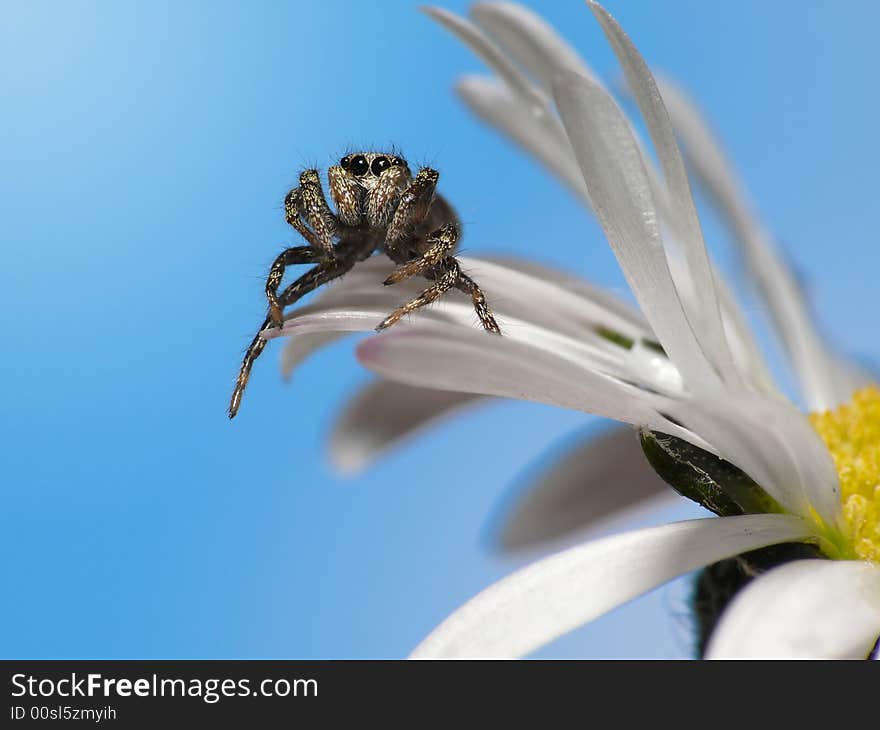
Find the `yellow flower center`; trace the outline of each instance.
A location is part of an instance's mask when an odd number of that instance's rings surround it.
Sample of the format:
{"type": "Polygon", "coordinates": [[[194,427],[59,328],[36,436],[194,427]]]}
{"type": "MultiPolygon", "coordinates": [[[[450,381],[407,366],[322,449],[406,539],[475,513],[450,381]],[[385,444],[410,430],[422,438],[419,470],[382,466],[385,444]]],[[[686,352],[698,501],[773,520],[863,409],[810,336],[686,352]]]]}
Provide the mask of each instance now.
{"type": "Polygon", "coordinates": [[[832,455],[840,481],[843,516],[849,531],[848,539],[856,556],[860,559],[880,562],[880,389],[871,385],[856,392],[851,403],[826,412],[810,414],[810,421],[832,455]]]}

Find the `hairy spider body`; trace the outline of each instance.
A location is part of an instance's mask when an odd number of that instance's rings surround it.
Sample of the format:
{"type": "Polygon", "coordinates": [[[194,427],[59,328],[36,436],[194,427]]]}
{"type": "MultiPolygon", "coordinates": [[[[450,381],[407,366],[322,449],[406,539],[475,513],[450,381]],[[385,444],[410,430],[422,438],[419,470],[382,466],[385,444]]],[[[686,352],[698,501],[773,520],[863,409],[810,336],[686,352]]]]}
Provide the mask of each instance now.
{"type": "Polygon", "coordinates": [[[328,170],[329,189],[336,211],[332,210],[325,197],[317,170],[311,169],[301,172],[299,185],[287,194],[284,205],[287,222],[305,239],[308,245],[288,248],[276,258],[270,269],[265,288],[269,313],[246,352],[229,405],[228,416],[236,416],[254,362],[268,342],[260,335],[267,327],[282,327],[284,308],[326,283],[340,277],[377,252],[384,252],[398,267],[383,283],[391,285],[417,275],[434,282],[420,294],[388,315],[375,329],[382,330],[393,325],[406,315],[434,301],[450,289],[457,289],[469,295],[480,322],[486,331],[500,334],[499,328],[478,285],[462,271],[454,254],[459,242],[460,228],[456,214],[447,201],[435,192],[440,173],[430,168],[421,168],[414,178],[406,161],[397,155],[377,152],[348,154],[328,170]],[[279,292],[287,266],[313,263],[313,268],[279,292]]]}

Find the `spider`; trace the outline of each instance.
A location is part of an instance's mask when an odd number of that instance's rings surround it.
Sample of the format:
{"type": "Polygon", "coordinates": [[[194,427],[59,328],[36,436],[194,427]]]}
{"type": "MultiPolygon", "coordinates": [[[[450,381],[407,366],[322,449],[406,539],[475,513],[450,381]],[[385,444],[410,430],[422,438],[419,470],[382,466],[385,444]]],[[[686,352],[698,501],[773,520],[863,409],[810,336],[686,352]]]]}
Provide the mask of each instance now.
{"type": "Polygon", "coordinates": [[[284,205],[287,222],[305,239],[308,245],[288,248],[275,259],[266,281],[265,290],[268,301],[268,315],[245,353],[228,409],[229,418],[236,416],[254,362],[268,343],[261,334],[267,327],[282,327],[284,308],[297,302],[302,296],[343,275],[377,252],[384,252],[398,267],[383,283],[389,286],[419,274],[432,282],[423,292],[388,315],[376,328],[378,332],[393,325],[406,315],[436,300],[448,290],[457,289],[470,295],[478,318],[487,332],[500,334],[500,330],[480,287],[462,271],[454,255],[460,236],[458,219],[450,204],[435,192],[439,176],[436,170],[423,166],[413,178],[407,161],[394,153],[360,152],[347,155],[328,169],[328,181],[336,212],[332,211],[325,197],[317,169],[301,172],[299,185],[287,194],[284,205]],[[316,265],[279,293],[286,267],[300,264],[316,265]]]}

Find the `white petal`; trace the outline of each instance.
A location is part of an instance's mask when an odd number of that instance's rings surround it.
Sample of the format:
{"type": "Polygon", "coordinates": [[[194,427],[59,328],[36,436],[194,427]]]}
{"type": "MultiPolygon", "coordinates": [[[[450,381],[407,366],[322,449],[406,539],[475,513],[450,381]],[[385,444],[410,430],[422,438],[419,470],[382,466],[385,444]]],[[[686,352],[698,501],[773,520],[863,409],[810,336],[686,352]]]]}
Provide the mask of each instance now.
{"type": "Polygon", "coordinates": [[[562,286],[558,281],[547,277],[549,267],[529,266],[509,261],[495,262],[490,259],[461,258],[462,267],[478,281],[492,303],[491,292],[497,300],[497,310],[507,316],[541,324],[560,332],[591,339],[599,328],[607,328],[634,340],[653,336],[645,326],[644,320],[622,301],[597,287],[581,282],[580,286],[562,286]],[[541,269],[543,273],[535,273],[541,269]]]}
{"type": "Polygon", "coordinates": [[[599,525],[608,519],[644,505],[660,503],[662,499],[673,500],[679,497],[651,468],[642,452],[637,433],[628,427],[615,426],[597,434],[579,437],[577,445],[567,448],[535,477],[530,475],[524,489],[518,485],[515,498],[504,498],[509,503],[500,518],[497,542],[505,551],[530,547],[599,525]]]}
{"type": "Polygon", "coordinates": [[[526,655],[579,626],[677,576],[713,562],[766,545],[809,538],[809,528],[803,520],[786,515],[746,515],[737,517],[704,519],[670,524],[617,535],[587,543],[538,561],[494,584],[457,610],[414,650],[413,658],[472,657],[512,657],[526,655]]]}
{"type": "Polygon", "coordinates": [[[784,402],[765,398],[746,392],[705,393],[689,401],[673,402],[670,407],[672,416],[713,444],[720,455],[743,470],[789,511],[808,517],[814,509],[830,528],[839,528],[840,512],[839,483],[834,465],[826,448],[803,414],[784,402]]]}
{"type": "Polygon", "coordinates": [[[388,450],[397,446],[433,423],[469,406],[486,401],[477,395],[414,387],[391,381],[378,380],[369,384],[350,400],[334,425],[329,444],[329,453],[334,464],[342,473],[350,474],[361,471],[388,450]]]}
{"type": "MultiPolygon", "coordinates": [[[[710,451],[715,450],[699,436],[668,420],[659,410],[670,411],[670,399],[654,389],[644,390],[596,368],[604,364],[613,373],[615,366],[610,356],[603,362],[599,351],[564,335],[521,321],[502,322],[509,334],[495,336],[474,327],[470,302],[441,301],[396,325],[393,330],[363,342],[357,353],[365,365],[381,375],[414,386],[530,400],[581,410],[676,435],[710,451]]],[[[356,307],[354,302],[313,303],[296,311],[285,320],[283,329],[269,328],[262,333],[267,339],[319,332],[348,332],[371,331],[389,310],[386,302],[365,301],[356,307]]],[[[666,359],[658,356],[653,379],[659,381],[666,359]]],[[[632,362],[642,355],[637,348],[633,348],[632,362]]],[[[627,354],[631,353],[613,344],[609,346],[627,354]]],[[[383,297],[381,290],[368,296],[383,297]]]]}
{"type": "MultiPolygon", "coordinates": [[[[516,82],[501,85],[482,79],[467,79],[457,87],[463,98],[479,116],[516,142],[550,169],[592,210],[592,203],[577,167],[571,145],[552,109],[548,108],[537,114],[533,93],[522,94],[525,82],[518,76],[516,82]]],[[[524,8],[507,2],[476,5],[472,13],[500,45],[496,55],[506,53],[547,87],[563,73],[574,71],[595,80],[592,73],[565,42],[540,18],[524,8]]],[[[687,278],[680,280],[677,269],[672,269],[672,275],[691,323],[701,332],[715,364],[728,380],[737,382],[737,371],[729,352],[717,317],[708,316],[705,304],[711,297],[711,287],[691,286],[689,280],[692,275],[687,266],[684,273],[687,278]]],[[[655,170],[652,161],[633,130],[650,187],[664,222],[677,237],[682,237],[681,216],[671,207],[666,186],[655,170]]],[[[691,257],[705,255],[700,241],[691,257]]],[[[511,73],[502,67],[495,67],[503,77],[511,73]]],[[[471,36],[479,32],[471,28],[471,36]]]]}
{"type": "Polygon", "coordinates": [[[358,348],[358,357],[365,366],[386,377],[412,385],[527,400],[581,410],[636,425],[643,425],[674,434],[705,447],[702,440],[661,416],[656,408],[666,405],[668,400],[652,392],[644,391],[591,369],[562,353],[540,348],[509,336],[494,336],[457,327],[427,329],[420,326],[386,334],[363,341],[358,348]]]}
{"type": "Polygon", "coordinates": [[[738,372],[733,362],[726,339],[715,289],[715,281],[703,238],[684,163],[679,150],[668,114],[649,68],[631,41],[611,15],[597,3],[590,1],[589,6],[600,23],[620,62],[642,114],[660,160],[668,190],[668,200],[676,234],[682,246],[693,288],[694,301],[687,311],[688,319],[696,330],[703,349],[726,381],[733,383],[739,382],[738,372]]]}
{"type": "Polygon", "coordinates": [[[530,260],[512,256],[492,255],[471,260],[476,262],[487,261],[499,264],[515,271],[530,275],[546,283],[551,283],[579,295],[593,306],[597,305],[625,320],[641,332],[643,337],[655,339],[648,323],[639,309],[608,289],[591,283],[567,271],[530,260]]]}
{"type": "Polygon", "coordinates": [[[581,174],[570,145],[564,134],[554,133],[542,119],[537,117],[523,104],[521,99],[504,84],[491,79],[475,76],[466,76],[457,83],[456,90],[466,105],[487,123],[507,136],[541,163],[573,192],[588,209],[592,206],[581,174]]]}
{"type": "MultiPolygon", "coordinates": [[[[637,346],[628,349],[607,338],[608,330],[636,342],[653,338],[641,318],[627,305],[614,297],[583,282],[575,283],[543,266],[537,274],[520,262],[511,265],[476,259],[461,259],[462,265],[480,283],[496,313],[505,336],[579,359],[584,366],[668,394],[677,395],[682,392],[681,376],[667,359],[637,346]],[[516,290],[517,296],[496,300],[494,296],[516,290]]],[[[368,330],[367,311],[375,312],[374,325],[400,304],[410,299],[427,284],[422,280],[409,281],[393,287],[382,287],[383,270],[365,265],[350,274],[344,286],[327,291],[313,303],[291,312],[282,331],[272,328],[263,333],[266,338],[331,329],[335,331],[368,330]],[[359,319],[353,327],[343,323],[348,312],[359,319]],[[316,317],[320,312],[329,313],[330,319],[316,317]]],[[[477,332],[479,327],[469,298],[459,292],[450,292],[438,302],[408,318],[408,323],[427,321],[457,323],[477,332]]]]}
{"type": "MultiPolygon", "coordinates": [[[[556,269],[513,257],[475,258],[458,256],[462,269],[474,277],[486,294],[489,303],[500,315],[545,325],[552,329],[597,341],[595,330],[601,327],[613,330],[633,339],[654,337],[638,310],[610,292],[556,269]],[[516,296],[509,296],[508,292],[516,292],[516,296]]],[[[382,256],[360,265],[349,274],[341,285],[328,289],[316,301],[323,305],[331,306],[369,302],[377,305],[385,301],[392,308],[412,297],[430,284],[419,276],[387,288],[381,283],[391,270],[382,256]]],[[[451,292],[440,299],[441,303],[462,303],[470,300],[458,292],[451,292]]]]}
{"type": "MultiPolygon", "coordinates": [[[[470,77],[458,83],[458,90],[464,101],[484,120],[511,138],[559,177],[590,208],[591,202],[574,159],[570,143],[558,134],[558,127],[547,122],[543,115],[536,117],[528,100],[507,86],[487,79],[470,77]]],[[[518,62],[548,89],[561,71],[575,71],[595,80],[592,72],[543,19],[524,7],[511,3],[479,3],[472,10],[472,16],[513,60],[518,62]]],[[[713,339],[720,353],[720,368],[727,369],[729,378],[735,378],[730,357],[725,354],[724,333],[736,338],[736,364],[760,369],[758,373],[747,372],[749,382],[765,389],[768,382],[756,347],[747,330],[739,329],[740,319],[726,310],[724,332],[720,333],[717,318],[701,326],[711,344],[713,339]]],[[[682,229],[668,203],[665,185],[658,179],[650,159],[640,147],[649,181],[665,220],[680,237],[682,229]]],[[[696,285],[681,294],[691,322],[705,319],[706,287],[696,285]]],[[[696,255],[706,257],[699,241],[696,255]]],[[[673,270],[673,277],[679,287],[681,283],[673,270]]],[[[729,310],[731,301],[724,304],[729,310]]]]}
{"type": "Polygon", "coordinates": [[[710,640],[706,653],[707,658],[866,659],[880,634],[880,566],[862,561],[805,560],[788,563],[772,570],[749,583],[734,599],[724,613],[710,640]]]}
{"type": "Polygon", "coordinates": [[[666,259],[655,205],[641,155],[625,117],[615,103],[602,88],[575,74],[565,74],[555,86],[556,103],[579,162],[596,213],[631,287],[654,331],[687,382],[696,386],[710,386],[718,383],[718,377],[706,358],[685,314],[666,259]]]}
{"type": "Polygon", "coordinates": [[[474,4],[469,14],[499,45],[511,58],[534,75],[545,89],[550,90],[559,70],[569,70],[597,81],[595,73],[586,65],[577,52],[566,43],[544,19],[524,6],[507,2],[486,2],[474,4]]]}
{"type": "MultiPolygon", "coordinates": [[[[463,98],[483,119],[516,142],[543,163],[577,194],[588,208],[593,208],[575,160],[573,150],[553,110],[549,108],[536,118],[528,98],[510,89],[506,95],[490,89],[486,81],[476,85],[466,80],[458,85],[463,98]]],[[[480,3],[472,8],[472,16],[498,42],[501,51],[517,62],[549,92],[561,72],[574,72],[601,85],[594,73],[571,47],[541,18],[526,8],[512,3],[480,3]]],[[[663,213],[667,214],[665,185],[660,181],[652,161],[643,148],[637,134],[633,132],[642,154],[650,184],[663,213]]]]}
{"type": "Polygon", "coordinates": [[[846,374],[839,372],[835,357],[816,328],[805,297],[794,274],[779,254],[770,235],[755,215],[732,168],[696,107],[678,87],[669,80],[660,79],[659,84],[676,132],[697,175],[716,201],[729,222],[757,288],[765,302],[797,375],[809,410],[824,410],[849,400],[852,394],[846,374]]]}
{"type": "MultiPolygon", "coordinates": [[[[336,332],[340,333],[371,332],[389,311],[387,305],[384,301],[377,304],[373,301],[364,302],[360,300],[345,302],[341,305],[316,302],[300,308],[286,318],[282,329],[268,328],[260,333],[267,340],[290,336],[297,336],[319,332],[336,332]]],[[[450,326],[449,305],[440,305],[422,309],[418,314],[418,326],[423,327],[439,328],[441,332],[450,326]]],[[[396,329],[413,327],[414,319],[408,318],[395,325],[396,329]]]]}
{"type": "MultiPolygon", "coordinates": [[[[536,86],[482,30],[466,19],[439,8],[427,7],[424,11],[459,38],[489,65],[505,83],[512,94],[509,102],[518,105],[517,120],[503,125],[503,130],[517,140],[525,134],[534,135],[535,142],[525,146],[531,150],[534,146],[542,154],[548,154],[556,157],[567,152],[569,145],[563,128],[546,93],[536,86]],[[532,115],[532,122],[525,121],[525,115],[532,115]]],[[[492,121],[498,113],[487,113],[484,104],[476,112],[492,121]]],[[[581,197],[584,192],[583,187],[574,183],[573,189],[581,197]]],[[[585,203],[590,206],[588,198],[585,203]]]]}
{"type": "Polygon", "coordinates": [[[744,313],[725,280],[715,271],[716,291],[719,299],[724,327],[734,360],[745,381],[755,389],[777,398],[784,398],[775,383],[774,378],[753,332],[746,321],[744,313]]]}
{"type": "Polygon", "coordinates": [[[424,12],[442,25],[468,46],[492,68],[528,106],[536,116],[549,116],[548,111],[550,107],[548,99],[484,33],[473,23],[442,8],[428,6],[422,8],[424,12]]]}

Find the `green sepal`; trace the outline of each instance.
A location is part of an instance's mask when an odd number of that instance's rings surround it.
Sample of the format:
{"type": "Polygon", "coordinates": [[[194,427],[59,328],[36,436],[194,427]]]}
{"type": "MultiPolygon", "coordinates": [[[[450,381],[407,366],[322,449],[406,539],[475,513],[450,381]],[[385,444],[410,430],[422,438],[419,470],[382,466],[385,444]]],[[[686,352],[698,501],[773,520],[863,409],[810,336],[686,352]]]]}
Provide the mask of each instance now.
{"type": "Polygon", "coordinates": [[[732,464],[677,437],[659,432],[642,429],[640,433],[641,446],[651,466],[660,477],[682,495],[720,516],[728,516],[759,513],[780,513],[784,511],[781,506],[744,472],[732,464]]]}

